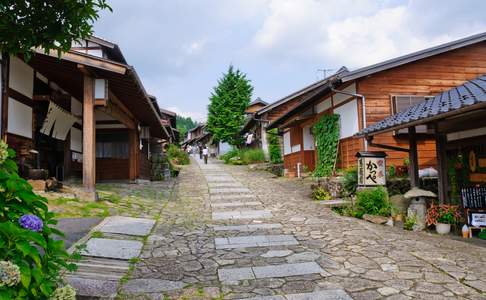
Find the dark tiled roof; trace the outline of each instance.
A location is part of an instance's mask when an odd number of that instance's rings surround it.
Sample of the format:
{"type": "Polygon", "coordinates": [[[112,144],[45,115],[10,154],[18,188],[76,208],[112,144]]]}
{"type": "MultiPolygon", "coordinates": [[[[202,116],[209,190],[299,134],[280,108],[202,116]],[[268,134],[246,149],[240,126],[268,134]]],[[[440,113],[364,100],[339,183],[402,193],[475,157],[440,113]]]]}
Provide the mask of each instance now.
{"type": "Polygon", "coordinates": [[[421,123],[426,123],[430,118],[440,117],[441,114],[449,113],[462,108],[480,103],[486,103],[486,75],[483,75],[473,80],[469,81],[464,84],[451,89],[440,94],[432,99],[426,100],[387,118],[366,128],[357,135],[361,136],[371,134],[378,132],[394,129],[398,127],[408,127],[405,125],[418,121],[424,121],[421,123]]]}

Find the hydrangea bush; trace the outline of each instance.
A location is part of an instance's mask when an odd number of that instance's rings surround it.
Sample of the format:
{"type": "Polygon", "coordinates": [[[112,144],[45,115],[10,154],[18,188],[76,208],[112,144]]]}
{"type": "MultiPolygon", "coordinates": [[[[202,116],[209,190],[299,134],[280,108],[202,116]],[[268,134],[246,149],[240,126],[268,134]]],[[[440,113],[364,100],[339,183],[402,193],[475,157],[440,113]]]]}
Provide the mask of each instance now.
{"type": "Polygon", "coordinates": [[[0,141],[0,300],[13,299],[75,299],[75,294],[72,288],[63,284],[62,275],[65,270],[72,271],[77,267],[72,262],[78,255],[70,255],[66,252],[63,241],[54,239],[54,236],[63,236],[62,232],[53,227],[57,222],[54,217],[54,213],[49,212],[46,199],[35,194],[28,182],[18,175],[18,167],[14,160],[15,154],[5,143],[0,141]]]}

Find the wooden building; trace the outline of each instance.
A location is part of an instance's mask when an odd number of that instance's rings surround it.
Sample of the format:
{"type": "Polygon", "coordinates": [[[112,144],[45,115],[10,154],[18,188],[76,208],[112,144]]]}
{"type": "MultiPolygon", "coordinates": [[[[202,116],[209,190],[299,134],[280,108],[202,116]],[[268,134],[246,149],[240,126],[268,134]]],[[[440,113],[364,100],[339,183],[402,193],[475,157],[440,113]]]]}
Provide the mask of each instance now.
{"type": "Polygon", "coordinates": [[[263,131],[262,126],[263,126],[261,120],[256,116],[257,112],[269,104],[259,98],[251,102],[245,110],[246,116],[245,122],[241,131],[241,135],[245,137],[245,147],[252,148],[263,149],[262,136],[263,131]]]}
{"type": "Polygon", "coordinates": [[[86,190],[94,195],[96,181],[105,180],[133,180],[150,178],[150,144],[161,139],[170,139],[161,123],[160,113],[146,92],[134,68],[128,65],[118,45],[96,37],[91,37],[79,43],[75,43],[71,50],[58,57],[58,53],[53,51],[46,53],[40,49],[27,62],[21,57],[2,57],[2,75],[1,135],[16,152],[25,177],[29,177],[35,169],[48,170],[48,176],[56,176],[62,180],[78,176],[83,178],[83,184],[86,190]]]}
{"type": "MultiPolygon", "coordinates": [[[[372,145],[388,144],[387,158],[388,164],[398,166],[404,165],[408,155],[400,150],[408,145],[409,132],[403,129],[376,135],[372,141],[367,141],[362,137],[355,136],[357,132],[401,110],[433,97],[440,93],[474,78],[486,72],[486,32],[382,62],[350,72],[343,67],[338,73],[301,90],[295,93],[301,100],[282,116],[270,123],[269,128],[278,128],[284,139],[284,164],[289,175],[295,175],[298,164],[307,166],[311,171],[314,167],[316,159],[315,144],[311,129],[323,114],[336,114],[340,116],[340,135],[337,168],[346,168],[356,165],[356,155],[358,151],[379,149],[372,145]]],[[[432,131],[424,126],[417,126],[416,130],[419,167],[437,166],[435,140],[432,131]]]]}
{"type": "MultiPolygon", "coordinates": [[[[402,150],[410,158],[411,170],[410,174],[412,186],[418,185],[418,162],[423,154],[417,150],[418,137],[415,132],[419,125],[433,133],[436,146],[435,154],[438,163],[439,179],[439,198],[442,203],[453,203],[457,204],[462,200],[464,207],[471,206],[486,212],[486,190],[484,186],[486,182],[486,74],[460,85],[448,90],[428,100],[423,101],[371,125],[363,130],[358,134],[370,142],[382,135],[399,130],[408,129],[409,135],[408,146],[402,150]]],[[[384,143],[383,148],[389,145],[384,143]]]]}

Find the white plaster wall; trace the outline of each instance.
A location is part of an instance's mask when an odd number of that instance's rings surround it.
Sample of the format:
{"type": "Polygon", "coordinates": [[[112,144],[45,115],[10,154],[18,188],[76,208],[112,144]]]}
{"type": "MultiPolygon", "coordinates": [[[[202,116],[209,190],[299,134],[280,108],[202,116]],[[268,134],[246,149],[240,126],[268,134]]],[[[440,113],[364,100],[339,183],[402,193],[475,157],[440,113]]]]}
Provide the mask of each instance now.
{"type": "Polygon", "coordinates": [[[339,107],[334,109],[334,113],[340,115],[340,138],[344,138],[349,137],[353,135],[358,132],[359,128],[358,119],[358,112],[356,99],[349,102],[339,107]]]}
{"type": "Polygon", "coordinates": [[[284,155],[291,154],[292,152],[291,142],[290,137],[290,131],[288,131],[283,134],[283,151],[284,155]]]}
{"type": "Polygon", "coordinates": [[[314,139],[311,133],[311,127],[309,126],[307,126],[303,128],[303,146],[304,150],[314,150],[314,139]]]}
{"type": "Polygon", "coordinates": [[[320,113],[332,107],[331,99],[330,98],[326,98],[326,99],[315,105],[315,109],[316,113],[320,113]]]}
{"type": "Polygon", "coordinates": [[[70,145],[70,149],[73,151],[82,152],[82,131],[78,129],[73,127],[72,129],[71,127],[70,145]]]}
{"type": "MultiPolygon", "coordinates": [[[[333,100],[334,106],[338,105],[339,104],[352,97],[352,96],[337,93],[333,95],[333,100]]],[[[342,91],[355,94],[356,92],[356,87],[355,83],[352,83],[351,85],[343,89],[342,90],[342,91]]]]}
{"type": "Polygon", "coordinates": [[[16,100],[9,98],[8,107],[8,115],[7,132],[28,138],[32,138],[32,108],[16,100]]]}
{"type": "Polygon", "coordinates": [[[9,87],[22,94],[32,99],[33,95],[33,91],[34,71],[31,67],[18,58],[16,57],[10,57],[9,80],[9,87]]]}

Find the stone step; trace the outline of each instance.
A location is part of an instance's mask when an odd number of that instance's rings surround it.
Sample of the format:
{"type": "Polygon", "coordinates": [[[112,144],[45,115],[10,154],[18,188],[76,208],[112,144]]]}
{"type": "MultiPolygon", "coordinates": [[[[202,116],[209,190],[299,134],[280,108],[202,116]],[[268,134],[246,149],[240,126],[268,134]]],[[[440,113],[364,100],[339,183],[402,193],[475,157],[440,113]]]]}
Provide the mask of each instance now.
{"type": "Polygon", "coordinates": [[[218,269],[218,277],[221,282],[233,284],[241,280],[248,280],[266,278],[275,278],[313,274],[320,274],[323,276],[329,276],[330,274],[325,271],[315,262],[306,262],[302,263],[291,263],[285,264],[237,268],[228,268],[218,269]]]}
{"type": "Polygon", "coordinates": [[[251,192],[248,188],[242,187],[244,188],[210,188],[209,191],[210,195],[219,194],[242,194],[251,193],[251,192]]]}
{"type": "Polygon", "coordinates": [[[155,220],[151,219],[138,218],[119,216],[112,216],[106,218],[101,225],[99,229],[100,232],[130,235],[139,236],[145,236],[149,234],[155,224],[155,220]]]}
{"type": "Polygon", "coordinates": [[[214,212],[212,212],[212,219],[215,220],[230,220],[247,219],[251,219],[270,218],[273,216],[270,210],[239,210],[237,211],[214,212]]]}
{"type": "Polygon", "coordinates": [[[268,224],[262,223],[264,224],[259,224],[237,225],[224,225],[220,226],[216,225],[212,228],[216,231],[231,231],[246,232],[250,232],[254,231],[263,230],[282,229],[282,225],[277,223],[272,223],[268,224]]]}
{"type": "Polygon", "coordinates": [[[94,257],[100,257],[116,259],[127,260],[131,258],[137,257],[140,255],[143,244],[141,241],[129,240],[110,239],[102,238],[91,238],[86,244],[86,248],[81,251],[81,255],[85,256],[94,257]]]}
{"type": "Polygon", "coordinates": [[[344,290],[338,289],[332,290],[325,290],[317,291],[309,293],[289,294],[285,295],[263,296],[249,298],[239,299],[242,300],[353,300],[344,290]]]}
{"type": "Polygon", "coordinates": [[[235,249],[239,248],[262,247],[280,246],[289,245],[296,245],[300,243],[291,235],[256,235],[254,236],[243,236],[223,238],[215,238],[215,245],[216,249],[235,249]]]}
{"type": "Polygon", "coordinates": [[[235,194],[237,195],[229,194],[224,194],[220,195],[211,195],[210,198],[212,202],[217,201],[233,202],[231,201],[234,200],[240,201],[244,199],[248,200],[251,199],[255,200],[259,199],[254,195],[250,194],[235,194]]]}
{"type": "Polygon", "coordinates": [[[258,201],[251,201],[243,202],[237,201],[235,202],[229,202],[215,203],[211,203],[211,207],[214,208],[226,208],[231,207],[250,206],[257,206],[262,205],[262,203],[258,201]]]}
{"type": "Polygon", "coordinates": [[[116,296],[119,285],[119,279],[115,280],[95,279],[78,277],[74,276],[66,276],[66,280],[70,285],[76,289],[76,295],[79,297],[92,297],[93,299],[100,298],[114,299],[115,295],[116,296]]]}

